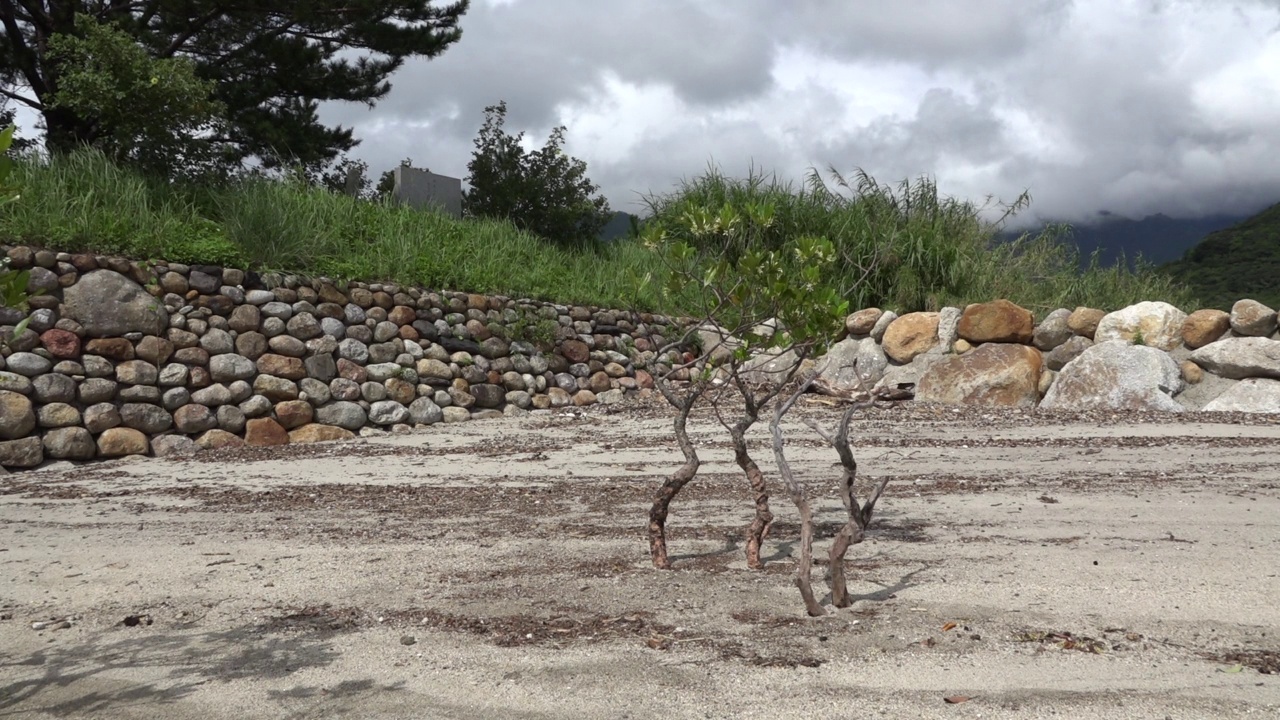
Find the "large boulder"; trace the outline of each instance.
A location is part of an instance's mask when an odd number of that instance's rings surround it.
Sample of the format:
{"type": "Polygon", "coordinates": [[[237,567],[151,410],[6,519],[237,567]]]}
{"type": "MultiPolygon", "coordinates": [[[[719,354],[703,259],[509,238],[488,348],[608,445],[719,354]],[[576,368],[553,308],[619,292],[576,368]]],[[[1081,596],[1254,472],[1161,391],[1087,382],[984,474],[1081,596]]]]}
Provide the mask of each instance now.
{"type": "Polygon", "coordinates": [[[40,465],[44,460],[44,450],[41,438],[37,436],[33,436],[16,440],[0,441],[0,467],[26,468],[40,465]]]}
{"type": "Polygon", "coordinates": [[[1184,387],[1179,366],[1167,353],[1152,347],[1132,345],[1122,340],[1110,340],[1093,345],[1063,367],[1041,403],[1041,408],[1057,410],[1083,410],[1087,409],[1183,411],[1183,406],[1171,398],[1184,387]]]}
{"type": "Polygon", "coordinates": [[[958,326],[959,336],[973,344],[992,342],[1019,343],[1028,343],[1032,340],[1034,328],[1034,317],[1031,311],[1021,307],[1005,299],[999,299],[994,301],[969,305],[963,311],[958,326]]]}
{"type": "Polygon", "coordinates": [[[74,460],[91,460],[97,452],[97,445],[91,433],[83,427],[64,427],[48,431],[43,437],[44,453],[47,458],[74,460]]]}
{"type": "Polygon", "coordinates": [[[1277,330],[1277,316],[1275,310],[1257,301],[1250,299],[1243,299],[1234,303],[1229,318],[1231,329],[1240,335],[1266,337],[1277,330]]]}
{"type": "Polygon", "coordinates": [[[115,427],[104,431],[97,439],[98,456],[105,458],[121,457],[131,455],[147,455],[150,449],[150,444],[147,435],[137,429],[122,427],[115,427]]]}
{"type": "Polygon", "coordinates": [[[1251,378],[1240,381],[1203,407],[1207,411],[1265,413],[1280,413],[1280,380],[1259,378],[1251,378]]]}
{"type": "Polygon", "coordinates": [[[290,443],[309,443],[337,441],[354,439],[356,436],[354,432],[340,427],[315,423],[311,423],[295,429],[289,432],[290,443]]]}
{"type": "Polygon", "coordinates": [[[953,404],[993,406],[1034,407],[1039,399],[1038,386],[1041,374],[1042,360],[1040,351],[1030,346],[1008,343],[986,343],[963,355],[948,356],[925,371],[921,377],[914,397],[920,401],[953,404]]]}
{"type": "Polygon", "coordinates": [[[1206,370],[1225,378],[1238,379],[1261,377],[1270,378],[1280,378],[1280,341],[1257,337],[1239,337],[1237,338],[1226,338],[1197,349],[1190,356],[1191,360],[1206,370]]]}
{"type": "Polygon", "coordinates": [[[87,336],[97,338],[122,336],[127,333],[138,332],[148,335],[162,335],[168,327],[169,317],[163,305],[136,282],[116,272],[103,269],[85,274],[74,284],[63,291],[65,309],[63,315],[79,322],[87,336]]]}
{"type": "Polygon", "coordinates": [[[368,419],[366,411],[359,405],[354,402],[342,401],[337,401],[316,409],[314,418],[319,424],[331,425],[354,431],[360,430],[366,423],[368,419]]]}
{"type": "MultiPolygon", "coordinates": [[[[814,364],[811,360],[802,361],[797,368],[798,355],[793,350],[781,351],[777,349],[770,349],[756,354],[744,363],[740,371],[744,379],[749,382],[765,384],[779,384],[791,379],[804,378],[806,371],[810,372],[814,364]],[[789,376],[794,367],[795,372],[789,376]]],[[[602,391],[610,389],[606,386],[602,391]]]]}
{"type": "Polygon", "coordinates": [[[1094,337],[1097,343],[1117,340],[1144,345],[1166,351],[1174,349],[1180,344],[1187,315],[1169,303],[1148,301],[1138,303],[1108,314],[1099,321],[1094,337]]]}
{"type": "Polygon", "coordinates": [[[912,362],[904,365],[889,365],[881,379],[876,384],[873,389],[894,389],[901,385],[912,385],[918,383],[920,379],[933,365],[944,360],[948,356],[940,354],[930,353],[917,356],[912,362]]]}
{"type": "MultiPolygon", "coordinates": [[[[705,323],[696,328],[696,334],[703,353],[705,353],[712,363],[719,364],[726,362],[741,344],[739,340],[731,336],[728,330],[709,323],[705,323]]],[[[586,362],[586,360],[577,360],[574,362],[586,362]]]]}
{"type": "Polygon", "coordinates": [[[1184,344],[1189,348],[1194,350],[1216,341],[1223,337],[1231,329],[1230,316],[1227,312],[1216,309],[1201,309],[1190,313],[1184,323],[1181,335],[1184,344]]]}
{"type": "Polygon", "coordinates": [[[896,362],[904,364],[909,363],[917,356],[926,353],[938,344],[939,313],[929,312],[915,312],[898,317],[889,324],[883,335],[882,346],[887,356],[896,362]]]}

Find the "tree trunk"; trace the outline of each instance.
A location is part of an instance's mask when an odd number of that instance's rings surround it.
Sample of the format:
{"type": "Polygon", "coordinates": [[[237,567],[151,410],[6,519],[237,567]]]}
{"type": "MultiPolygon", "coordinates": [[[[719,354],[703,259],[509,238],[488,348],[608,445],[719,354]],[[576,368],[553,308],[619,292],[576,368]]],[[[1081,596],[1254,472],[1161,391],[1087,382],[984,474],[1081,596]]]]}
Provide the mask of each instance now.
{"type": "MultiPolygon", "coordinates": [[[[685,463],[666,480],[655,497],[649,515],[648,530],[652,562],[657,569],[671,569],[671,564],[668,555],[665,528],[671,502],[684,486],[695,477],[700,465],[700,461],[687,431],[687,420],[699,394],[696,391],[678,405],[679,411],[674,422],[674,430],[681,450],[685,458],[685,463]]],[[[664,392],[670,400],[675,396],[664,392]]]]}
{"type": "Polygon", "coordinates": [[[800,591],[809,615],[815,617],[824,615],[825,611],[815,598],[811,583],[813,528],[812,514],[810,506],[803,494],[793,494],[792,499],[800,513],[801,531],[801,556],[797,566],[796,583],[800,591]]]}
{"type": "Polygon", "coordinates": [[[770,509],[768,490],[763,473],[748,452],[744,432],[735,427],[733,431],[733,443],[736,462],[746,475],[754,495],[755,516],[747,531],[745,546],[746,550],[746,561],[749,568],[759,570],[765,568],[761,556],[761,548],[774,519],[770,509]]]}
{"type": "Polygon", "coordinates": [[[807,499],[805,489],[796,478],[786,457],[781,425],[783,418],[813,382],[812,377],[797,389],[787,400],[776,407],[770,428],[775,459],[789,495],[799,512],[801,525],[801,556],[797,566],[796,583],[802,595],[808,614],[814,617],[825,615],[825,610],[818,602],[813,593],[811,581],[813,530],[812,511],[807,499]]]}

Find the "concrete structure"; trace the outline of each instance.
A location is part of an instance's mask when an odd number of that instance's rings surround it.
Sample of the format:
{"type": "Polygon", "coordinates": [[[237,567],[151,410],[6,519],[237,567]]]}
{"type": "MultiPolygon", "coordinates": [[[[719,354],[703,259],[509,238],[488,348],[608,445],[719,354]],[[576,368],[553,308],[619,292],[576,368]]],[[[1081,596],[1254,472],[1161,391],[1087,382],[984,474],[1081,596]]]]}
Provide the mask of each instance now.
{"type": "Polygon", "coordinates": [[[416,208],[433,207],[460,219],[462,212],[461,179],[435,174],[428,170],[401,165],[393,169],[394,183],[393,198],[416,208]]]}

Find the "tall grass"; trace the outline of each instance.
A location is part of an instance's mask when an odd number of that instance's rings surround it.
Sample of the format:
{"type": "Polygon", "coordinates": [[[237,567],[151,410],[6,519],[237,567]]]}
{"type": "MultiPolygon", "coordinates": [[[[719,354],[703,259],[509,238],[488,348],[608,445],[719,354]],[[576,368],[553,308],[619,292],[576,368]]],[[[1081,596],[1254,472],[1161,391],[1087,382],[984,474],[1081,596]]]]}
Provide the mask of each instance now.
{"type": "Polygon", "coordinates": [[[22,201],[0,211],[0,239],[34,243],[57,250],[115,253],[137,258],[225,264],[351,279],[394,281],[431,287],[608,306],[662,309],[655,290],[639,288],[636,278],[653,266],[651,254],[631,242],[577,251],[554,246],[503,221],[476,219],[458,220],[442,214],[349,198],[291,180],[250,177],[223,184],[183,186],[154,181],[115,166],[96,151],[82,151],[64,156],[24,159],[18,163],[15,181],[24,189],[22,201]]]}
{"type": "Polygon", "coordinates": [[[1057,308],[1087,305],[1111,310],[1143,300],[1160,299],[1186,307],[1196,303],[1188,290],[1142,264],[1132,272],[1124,264],[1103,268],[1094,260],[1082,273],[1064,227],[1052,226],[1009,242],[996,239],[1003,223],[1027,206],[1029,199],[1025,194],[1009,206],[995,206],[1002,213],[994,220],[983,219],[987,208],[941,195],[932,179],[906,180],[894,187],[881,184],[860,171],[850,180],[831,168],[829,184],[816,170],[810,172],[801,188],[751,169],[745,178],[727,178],[712,166],[705,174],[683,182],[675,192],[645,197],[655,225],[679,233],[676,218],[702,207],[714,211],[726,204],[740,210],[751,205],[771,205],[774,209],[772,226],[744,234],[775,250],[789,238],[807,235],[829,238],[841,254],[843,260],[831,281],[844,289],[852,307],[883,306],[901,311],[930,310],[1003,297],[1043,314],[1057,308]]]}
{"type": "MultiPolygon", "coordinates": [[[[23,190],[21,201],[0,208],[0,241],[24,242],[66,251],[84,251],[187,263],[207,263],[494,294],[676,313],[696,307],[692,295],[663,298],[661,276],[644,285],[639,278],[663,273],[658,256],[638,242],[622,241],[582,250],[553,245],[504,221],[465,219],[338,195],[297,181],[251,177],[220,183],[183,186],[152,179],[113,165],[101,153],[87,150],[63,156],[21,158],[13,179],[23,190]]],[[[832,170],[829,183],[813,171],[799,188],[752,169],[745,178],[728,178],[713,168],[668,194],[646,197],[652,216],[646,223],[675,228],[674,218],[691,210],[773,205],[773,223],[747,235],[775,249],[805,234],[830,238],[844,258],[836,277],[853,307],[883,306],[901,312],[1006,298],[1043,314],[1055,308],[1087,305],[1110,310],[1142,300],[1161,299],[1189,309],[1195,301],[1184,287],[1141,264],[1132,272],[1123,264],[1102,268],[1095,260],[1082,272],[1059,227],[1004,242],[996,240],[1002,219],[984,221],[982,207],[941,195],[929,178],[886,187],[860,172],[850,181],[832,170]]],[[[1012,214],[1026,205],[1025,196],[1006,209],[1012,214]]]]}

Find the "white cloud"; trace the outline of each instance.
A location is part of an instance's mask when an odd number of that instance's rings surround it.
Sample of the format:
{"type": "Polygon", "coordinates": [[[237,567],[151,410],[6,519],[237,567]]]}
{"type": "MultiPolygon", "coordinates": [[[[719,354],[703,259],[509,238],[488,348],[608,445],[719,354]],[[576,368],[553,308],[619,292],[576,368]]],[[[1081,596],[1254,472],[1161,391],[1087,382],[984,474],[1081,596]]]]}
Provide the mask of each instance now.
{"type": "MultiPolygon", "coordinates": [[[[949,194],[978,200],[990,194],[1009,199],[1030,188],[1036,216],[1077,220],[1104,210],[1132,216],[1161,212],[1175,216],[1254,211],[1280,197],[1280,0],[941,0],[777,1],[763,0],[478,0],[463,20],[464,38],[435,61],[410,61],[393,79],[392,93],[372,111],[359,104],[330,104],[321,109],[324,120],[354,127],[363,144],[354,152],[379,172],[407,157],[438,172],[464,177],[485,106],[504,100],[509,104],[508,129],[539,145],[556,124],[568,126],[567,151],[587,161],[590,175],[619,208],[632,209],[639,193],[669,191],[680,178],[700,173],[714,160],[728,173],[743,173],[752,164],[798,182],[810,167],[862,168],[885,182],[930,173],[949,194]]],[[[18,123],[30,131],[36,117],[19,107],[18,123]]]]}

